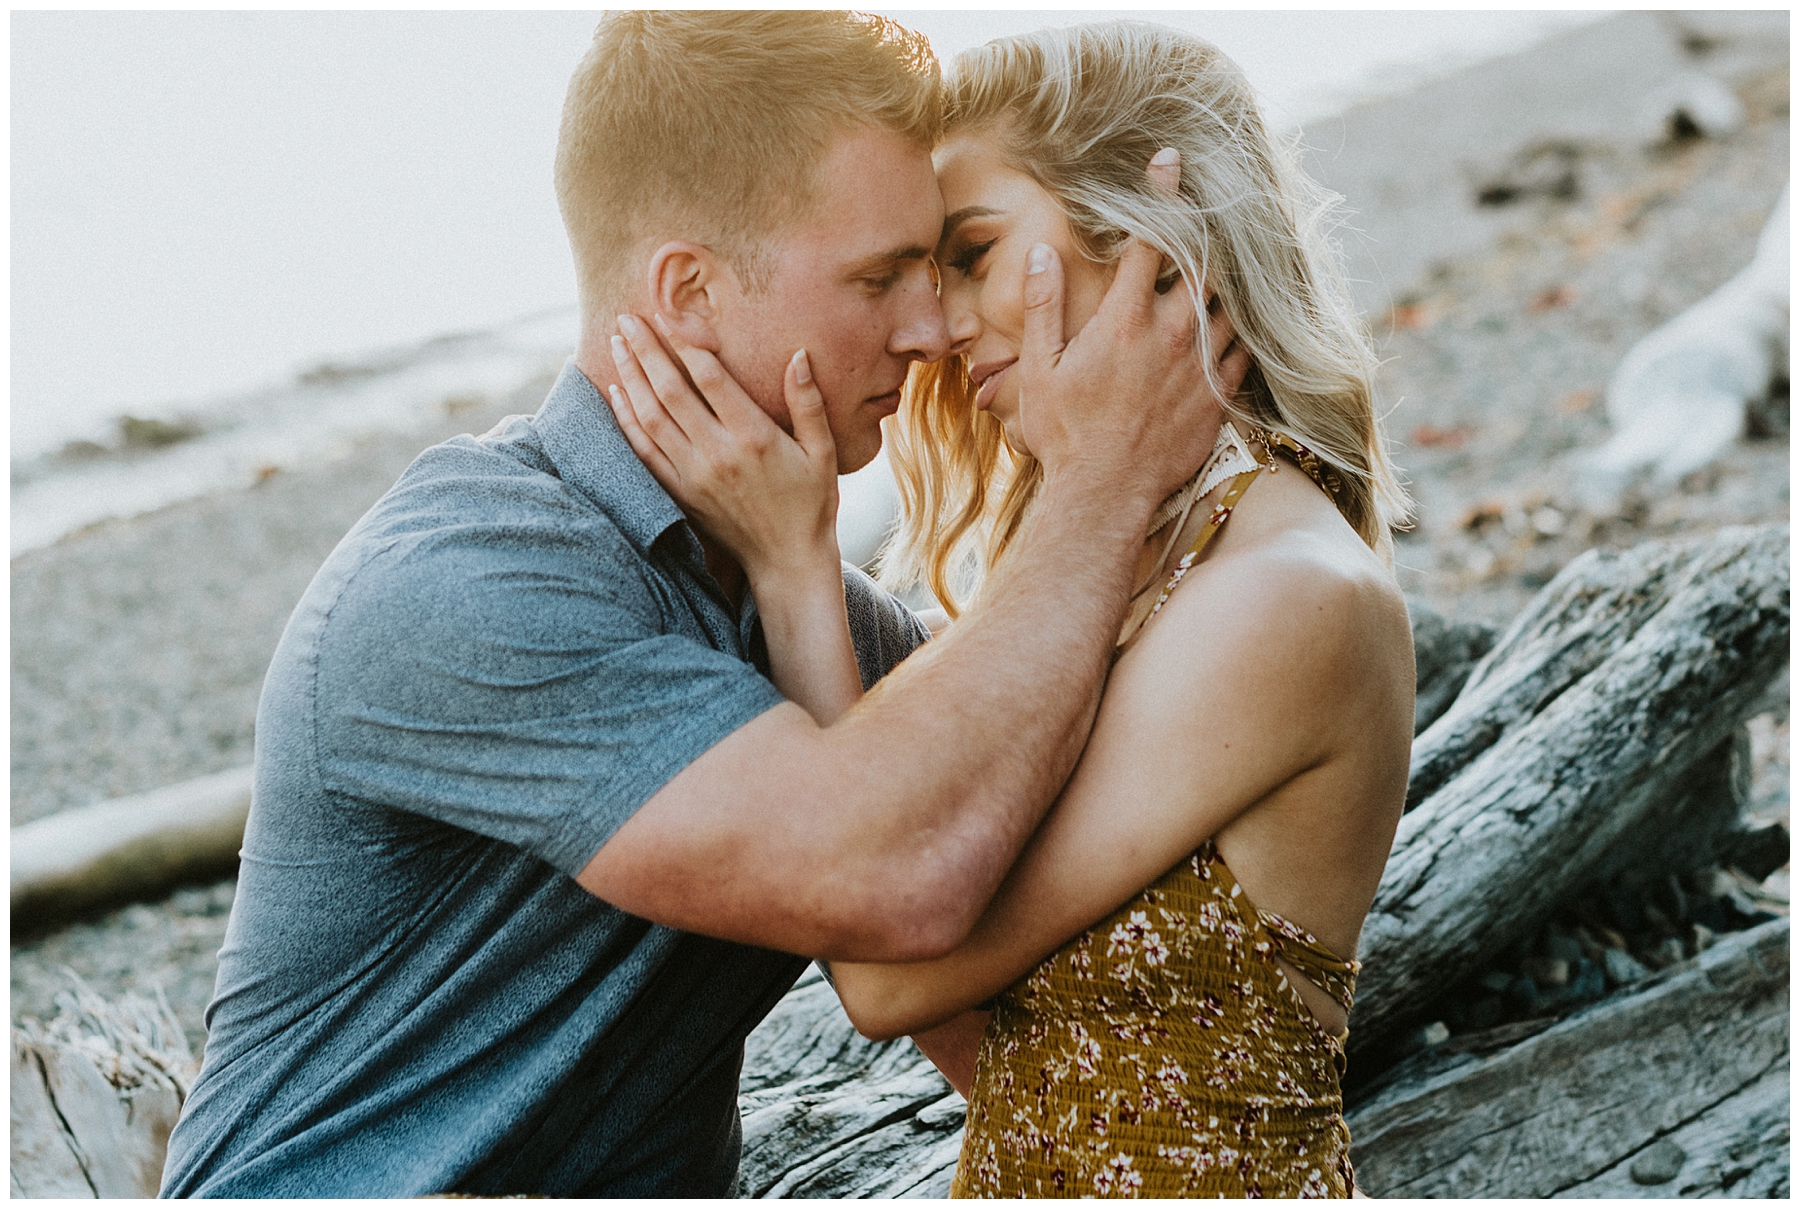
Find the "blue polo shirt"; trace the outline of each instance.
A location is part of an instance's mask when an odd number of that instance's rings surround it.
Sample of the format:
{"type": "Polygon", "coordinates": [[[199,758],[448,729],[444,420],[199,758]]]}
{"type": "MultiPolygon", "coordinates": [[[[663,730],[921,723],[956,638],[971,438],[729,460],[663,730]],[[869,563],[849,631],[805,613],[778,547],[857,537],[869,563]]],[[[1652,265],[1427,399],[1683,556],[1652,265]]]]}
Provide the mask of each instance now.
{"type": "MultiPolygon", "coordinates": [[[[617,828],[668,779],[726,735],[783,700],[768,680],[753,604],[736,612],[706,570],[701,547],[681,512],[631,452],[594,387],[570,364],[537,414],[426,450],[327,558],[291,618],[267,675],[256,724],[256,790],[198,1078],[170,1141],[163,1195],[401,1196],[448,1191],[481,1194],[716,1196],[734,1191],[740,1139],[736,1093],[744,1038],[799,976],[805,959],[655,926],[589,895],[572,880],[617,828]]],[[[871,684],[926,638],[917,618],[849,567],[845,588],[864,685],[871,684]]]]}

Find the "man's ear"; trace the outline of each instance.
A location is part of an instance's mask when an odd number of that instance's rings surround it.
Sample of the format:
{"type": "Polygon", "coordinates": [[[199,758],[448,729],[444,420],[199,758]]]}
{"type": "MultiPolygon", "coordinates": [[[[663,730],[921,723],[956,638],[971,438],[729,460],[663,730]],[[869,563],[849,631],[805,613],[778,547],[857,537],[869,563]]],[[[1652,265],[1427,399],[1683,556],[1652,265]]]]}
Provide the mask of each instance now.
{"type": "Polygon", "coordinates": [[[647,286],[654,309],[689,343],[717,354],[720,342],[716,325],[728,300],[725,295],[736,288],[736,277],[711,249],[690,241],[670,241],[657,248],[649,260],[647,286]]]}

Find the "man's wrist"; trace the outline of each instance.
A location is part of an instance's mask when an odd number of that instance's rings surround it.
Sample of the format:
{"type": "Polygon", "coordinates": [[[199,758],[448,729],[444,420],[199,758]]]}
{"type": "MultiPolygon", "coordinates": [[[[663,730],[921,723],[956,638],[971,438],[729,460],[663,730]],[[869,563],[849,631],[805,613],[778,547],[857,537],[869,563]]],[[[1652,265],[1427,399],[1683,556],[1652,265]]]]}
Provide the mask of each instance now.
{"type": "Polygon", "coordinates": [[[1127,540],[1135,544],[1141,540],[1151,515],[1164,496],[1139,473],[1104,464],[1098,460],[1073,458],[1055,467],[1046,467],[1040,495],[1040,507],[1093,515],[1095,523],[1107,532],[1115,524],[1127,540]]]}

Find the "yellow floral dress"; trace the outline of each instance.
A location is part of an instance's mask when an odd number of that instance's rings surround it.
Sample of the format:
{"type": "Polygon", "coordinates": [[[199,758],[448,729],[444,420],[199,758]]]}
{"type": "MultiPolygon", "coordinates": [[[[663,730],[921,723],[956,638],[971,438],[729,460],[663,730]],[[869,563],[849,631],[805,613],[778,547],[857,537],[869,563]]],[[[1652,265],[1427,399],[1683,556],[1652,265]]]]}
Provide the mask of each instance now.
{"type": "Polygon", "coordinates": [[[1274,961],[1282,957],[1349,1008],[1358,964],[1340,960],[1301,927],[1252,905],[1209,842],[1103,921],[1075,938],[998,998],[979,1052],[953,1197],[1084,1196],[1348,1197],[1354,1185],[1339,1085],[1345,1064],[1341,1038],[1325,1031],[1274,961]]]}
{"type": "MultiPolygon", "coordinates": [[[[1252,905],[1210,841],[1118,910],[1069,942],[998,998],[980,1047],[953,1196],[1349,1197],[1354,1185],[1340,1086],[1345,1066],[1343,1038],[1326,1032],[1275,961],[1282,957],[1349,1010],[1359,964],[1338,958],[1303,928],[1252,905]]],[[[1278,448],[1335,499],[1337,486],[1319,459],[1285,434],[1251,430],[1266,459],[1257,465],[1228,423],[1213,454],[1227,473],[1240,469],[1149,611],[1119,637],[1121,651],[1163,606],[1260,472],[1275,470],[1278,448]]],[[[1215,480],[1202,469],[1195,495],[1215,480]]]]}

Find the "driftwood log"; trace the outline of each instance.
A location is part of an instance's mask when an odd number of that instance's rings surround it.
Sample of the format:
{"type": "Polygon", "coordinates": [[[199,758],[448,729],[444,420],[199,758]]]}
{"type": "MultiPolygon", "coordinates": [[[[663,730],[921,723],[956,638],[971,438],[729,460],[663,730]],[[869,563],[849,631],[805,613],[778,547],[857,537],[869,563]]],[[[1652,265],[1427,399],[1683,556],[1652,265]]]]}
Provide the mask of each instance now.
{"type": "Polygon", "coordinates": [[[961,1143],[964,1102],[910,1041],[870,1042],[856,1034],[829,987],[815,969],[808,972],[747,1041],[741,1089],[744,1143],[739,1192],[748,1197],[939,1197],[946,1195],[961,1143]]]}
{"type": "MultiPolygon", "coordinates": [[[[1470,1034],[1406,1063],[1349,1115],[1359,1182],[1376,1197],[1786,1196],[1788,1192],[1788,920],[1780,919],[1722,939],[1717,945],[1628,994],[1616,996],[1486,1056],[1481,1034],[1470,1034]]],[[[1516,1035],[1530,1025],[1495,1030],[1516,1035]]]]}
{"type": "Polygon", "coordinates": [[[13,1029],[10,1104],[10,1190],[15,1198],[145,1198],[157,1195],[167,1142],[197,1070],[183,1032],[164,1001],[153,1003],[133,994],[112,1005],[78,982],[58,998],[59,1013],[47,1028],[30,1019],[13,1029]]]}
{"type": "Polygon", "coordinates": [[[1666,815],[1671,797],[1688,792],[1688,774],[1758,709],[1788,660],[1788,530],[1772,526],[1726,529],[1700,541],[1645,544],[1623,555],[1591,550],[1566,566],[1499,640],[1446,713],[1415,741],[1411,796],[1420,804],[1404,817],[1363,934],[1358,1000],[1352,1020],[1353,1053],[1368,1053],[1413,1019],[1445,985],[1470,975],[1514,941],[1533,931],[1598,869],[1647,836],[1644,824],[1666,815]]]}
{"type": "Polygon", "coordinates": [[[185,882],[227,873],[235,866],[251,801],[252,769],[243,767],[146,793],[52,815],[10,830],[11,917],[15,931],[39,929],[86,910],[112,902],[152,895],[185,882]]]}

